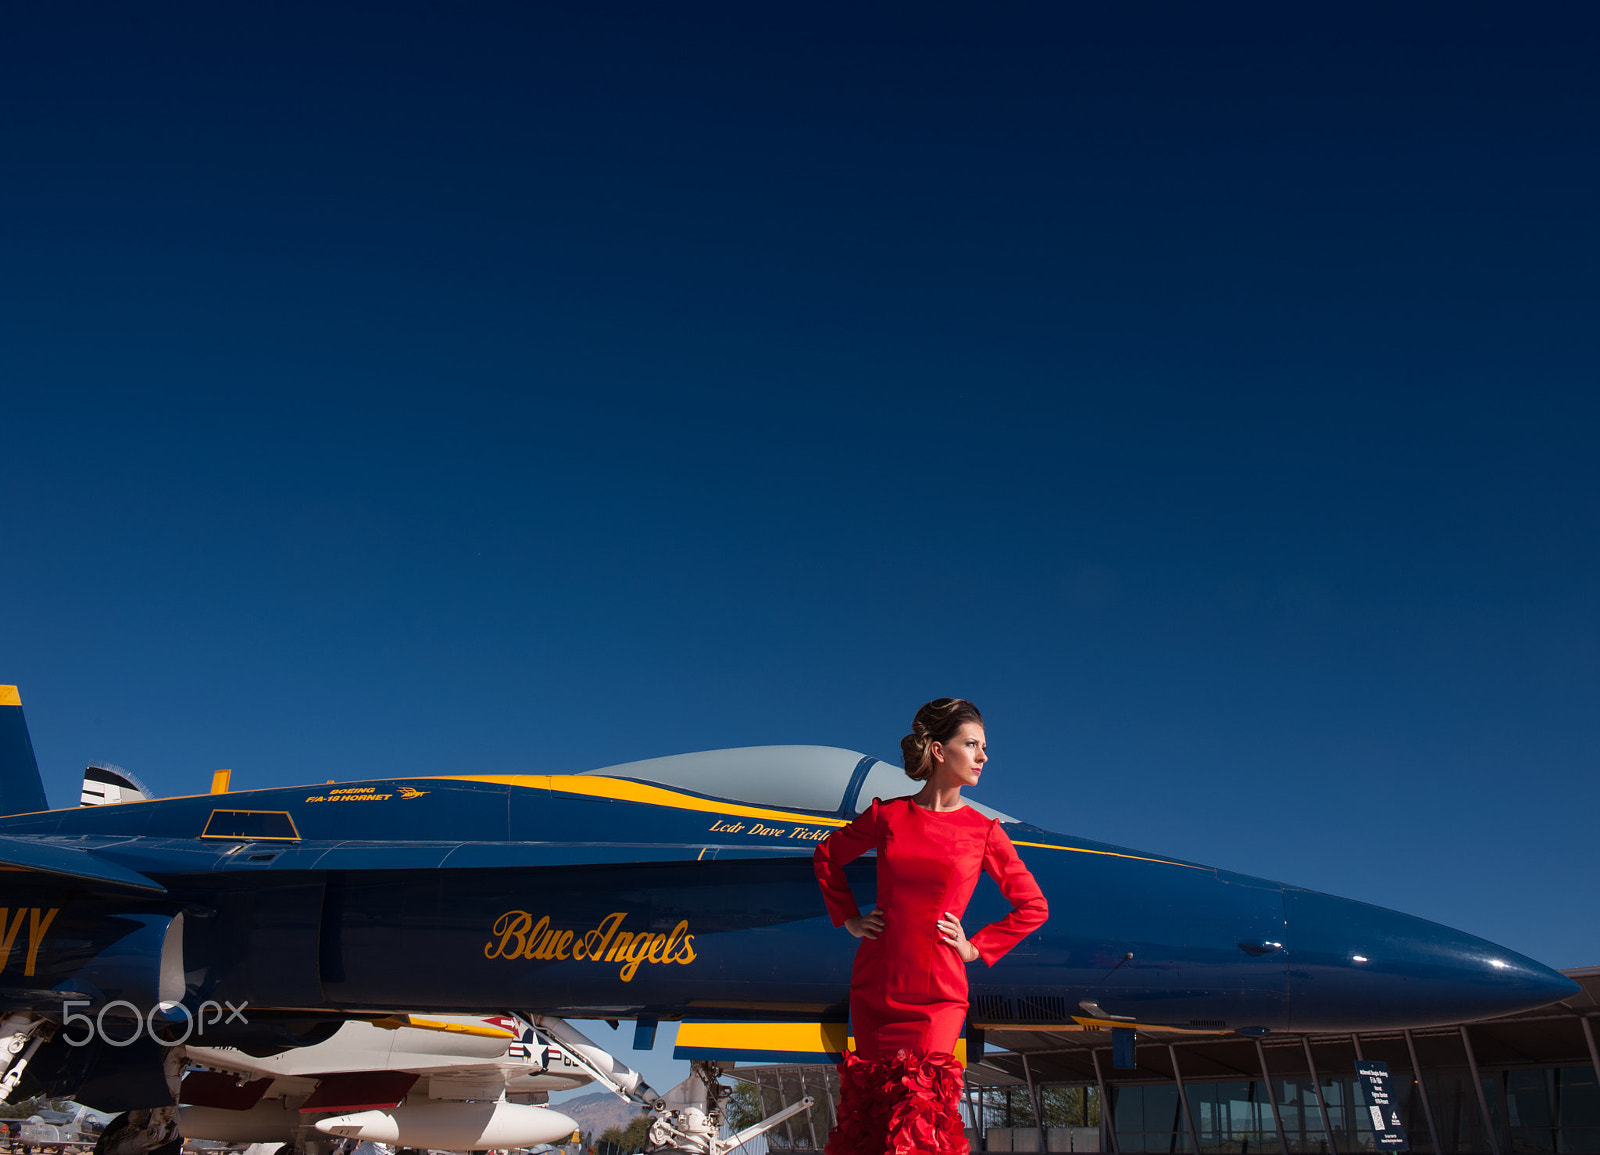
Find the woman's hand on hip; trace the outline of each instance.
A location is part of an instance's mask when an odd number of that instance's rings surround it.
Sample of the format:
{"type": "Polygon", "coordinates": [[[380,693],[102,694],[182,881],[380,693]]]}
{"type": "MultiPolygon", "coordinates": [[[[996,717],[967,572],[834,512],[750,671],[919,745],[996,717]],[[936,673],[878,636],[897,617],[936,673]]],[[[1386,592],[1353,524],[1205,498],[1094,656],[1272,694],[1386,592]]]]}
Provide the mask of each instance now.
{"type": "Polygon", "coordinates": [[[875,907],[865,915],[859,915],[846,920],[844,926],[853,937],[875,939],[884,928],[884,920],[880,909],[875,907]]]}
{"type": "Polygon", "coordinates": [[[955,949],[962,960],[969,963],[979,958],[980,952],[967,938],[959,920],[948,912],[944,912],[937,924],[942,939],[945,944],[955,949]]]}

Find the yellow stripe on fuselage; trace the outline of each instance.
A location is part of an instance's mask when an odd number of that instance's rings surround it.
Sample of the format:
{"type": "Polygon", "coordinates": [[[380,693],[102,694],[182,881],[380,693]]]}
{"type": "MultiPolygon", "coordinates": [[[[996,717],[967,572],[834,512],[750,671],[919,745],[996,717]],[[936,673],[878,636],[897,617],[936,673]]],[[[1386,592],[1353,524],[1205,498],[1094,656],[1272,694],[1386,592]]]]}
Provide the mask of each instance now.
{"type": "Polygon", "coordinates": [[[596,776],[561,775],[521,776],[462,775],[448,776],[445,780],[471,781],[510,785],[590,797],[740,817],[758,818],[791,823],[838,827],[848,825],[846,820],[834,817],[824,817],[698,797],[647,783],[596,776]]]}

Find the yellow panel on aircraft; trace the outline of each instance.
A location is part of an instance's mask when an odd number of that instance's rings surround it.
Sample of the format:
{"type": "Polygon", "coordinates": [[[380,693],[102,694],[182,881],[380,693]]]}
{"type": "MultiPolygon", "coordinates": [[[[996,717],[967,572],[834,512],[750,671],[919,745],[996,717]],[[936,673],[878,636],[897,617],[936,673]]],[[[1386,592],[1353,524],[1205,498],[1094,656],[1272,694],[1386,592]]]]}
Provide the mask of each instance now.
{"type": "Polygon", "coordinates": [[[847,1049],[848,1024],[815,1022],[789,1023],[758,1022],[752,1023],[721,1023],[686,1022],[679,1025],[676,1046],[747,1051],[784,1051],[818,1053],[837,1053],[847,1049]]]}

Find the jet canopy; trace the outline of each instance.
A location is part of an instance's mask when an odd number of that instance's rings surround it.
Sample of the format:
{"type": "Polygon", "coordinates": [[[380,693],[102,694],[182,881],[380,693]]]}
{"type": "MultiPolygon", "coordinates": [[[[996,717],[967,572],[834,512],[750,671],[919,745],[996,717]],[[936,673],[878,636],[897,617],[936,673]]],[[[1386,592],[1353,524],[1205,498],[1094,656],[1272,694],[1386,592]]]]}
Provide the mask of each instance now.
{"type": "MultiPolygon", "coordinates": [[[[899,765],[840,748],[808,745],[773,745],[705,751],[637,761],[583,772],[589,775],[633,779],[681,789],[711,797],[779,808],[811,811],[853,817],[875,798],[886,799],[913,794],[917,788],[899,765]]],[[[1006,823],[1017,819],[968,799],[966,803],[984,815],[1006,823]]]]}

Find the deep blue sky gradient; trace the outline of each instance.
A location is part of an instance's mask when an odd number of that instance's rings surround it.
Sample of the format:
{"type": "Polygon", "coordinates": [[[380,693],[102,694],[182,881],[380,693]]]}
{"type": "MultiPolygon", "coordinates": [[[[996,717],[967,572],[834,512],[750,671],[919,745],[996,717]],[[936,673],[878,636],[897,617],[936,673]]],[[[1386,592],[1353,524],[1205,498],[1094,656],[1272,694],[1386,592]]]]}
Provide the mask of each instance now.
{"type": "Polygon", "coordinates": [[[688,749],[809,741],[891,756],[916,704],[943,693],[972,696],[989,715],[993,765],[979,798],[1047,826],[1374,901],[1467,929],[1561,967],[1600,963],[1600,932],[1585,885],[1600,869],[1593,831],[1600,732],[1600,506],[1596,496],[1600,18],[1592,6],[737,6],[68,3],[8,9],[0,42],[0,475],[7,510],[0,545],[0,681],[19,682],[53,803],[71,803],[87,760],[112,759],[166,792],[198,791],[224,765],[240,787],[393,774],[575,770],[688,749]]]}

